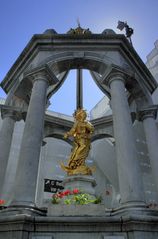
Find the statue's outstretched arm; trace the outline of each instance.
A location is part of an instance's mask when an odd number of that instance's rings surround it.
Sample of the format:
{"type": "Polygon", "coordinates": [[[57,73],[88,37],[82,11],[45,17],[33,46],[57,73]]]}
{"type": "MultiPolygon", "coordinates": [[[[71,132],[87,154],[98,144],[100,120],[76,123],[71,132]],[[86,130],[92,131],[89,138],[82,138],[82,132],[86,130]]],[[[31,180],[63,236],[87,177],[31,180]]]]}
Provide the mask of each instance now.
{"type": "Polygon", "coordinates": [[[69,137],[69,136],[73,136],[74,137],[76,132],[77,124],[78,123],[74,123],[73,127],[69,130],[71,131],[69,131],[64,134],[64,137],[65,139],[69,137]]]}

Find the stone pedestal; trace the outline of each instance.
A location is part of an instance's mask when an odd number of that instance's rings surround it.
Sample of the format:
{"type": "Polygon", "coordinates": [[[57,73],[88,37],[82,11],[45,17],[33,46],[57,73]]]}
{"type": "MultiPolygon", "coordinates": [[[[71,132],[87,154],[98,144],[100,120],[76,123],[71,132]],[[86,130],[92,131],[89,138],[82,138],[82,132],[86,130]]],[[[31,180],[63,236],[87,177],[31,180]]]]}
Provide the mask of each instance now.
{"type": "Polygon", "coordinates": [[[81,192],[91,194],[89,195],[95,196],[95,189],[94,187],[96,186],[96,182],[94,178],[92,177],[94,176],[80,175],[76,175],[72,176],[68,176],[64,178],[66,179],[63,180],[63,185],[66,191],[66,189],[68,189],[72,190],[76,188],[80,190],[81,192]]]}
{"type": "Polygon", "coordinates": [[[78,205],[66,205],[56,204],[58,205],[53,204],[49,204],[48,209],[47,217],[48,216],[54,216],[52,217],[59,216],[57,217],[64,216],[70,216],[74,217],[80,216],[84,217],[85,216],[105,216],[105,206],[102,204],[96,204],[78,205]]]}
{"type": "MultiPolygon", "coordinates": [[[[58,204],[54,204],[50,203],[48,207],[48,216],[104,216],[105,214],[105,206],[102,204],[95,204],[91,203],[84,205],[75,205],[77,204],[66,205],[63,200],[58,204]]],[[[75,175],[73,176],[67,176],[63,181],[63,185],[65,189],[64,191],[68,189],[72,191],[73,189],[77,189],[81,192],[89,194],[92,198],[96,199],[95,189],[96,183],[95,179],[91,176],[83,175],[75,175]]]]}

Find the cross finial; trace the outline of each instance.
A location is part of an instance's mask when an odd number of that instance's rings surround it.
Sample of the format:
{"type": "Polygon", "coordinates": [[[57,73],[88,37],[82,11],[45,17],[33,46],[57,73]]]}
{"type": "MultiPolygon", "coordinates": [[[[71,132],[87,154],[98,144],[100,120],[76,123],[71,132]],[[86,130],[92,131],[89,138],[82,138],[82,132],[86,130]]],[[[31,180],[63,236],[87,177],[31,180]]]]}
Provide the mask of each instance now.
{"type": "Polygon", "coordinates": [[[80,26],[80,22],[78,17],[77,19],[77,24],[79,28],[80,26]]]}

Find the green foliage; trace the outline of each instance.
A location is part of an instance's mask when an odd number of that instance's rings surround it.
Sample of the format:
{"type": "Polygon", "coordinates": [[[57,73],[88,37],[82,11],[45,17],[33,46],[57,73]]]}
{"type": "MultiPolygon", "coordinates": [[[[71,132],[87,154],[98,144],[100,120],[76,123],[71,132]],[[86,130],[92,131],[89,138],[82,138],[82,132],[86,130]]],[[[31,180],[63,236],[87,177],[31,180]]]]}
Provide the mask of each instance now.
{"type": "Polygon", "coordinates": [[[54,204],[58,204],[62,201],[64,204],[69,205],[73,204],[76,205],[83,205],[92,203],[93,204],[97,204],[101,203],[101,197],[95,198],[91,195],[87,193],[84,193],[78,190],[79,189],[75,189],[71,191],[69,190],[64,191],[53,195],[52,199],[52,203],[54,204]]]}

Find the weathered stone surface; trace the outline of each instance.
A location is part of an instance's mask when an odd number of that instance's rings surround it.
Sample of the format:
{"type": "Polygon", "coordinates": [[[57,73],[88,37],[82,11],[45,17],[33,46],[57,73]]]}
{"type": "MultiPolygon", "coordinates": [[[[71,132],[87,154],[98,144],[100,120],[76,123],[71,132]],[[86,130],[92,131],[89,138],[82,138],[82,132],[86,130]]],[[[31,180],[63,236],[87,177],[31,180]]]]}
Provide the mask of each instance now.
{"type": "Polygon", "coordinates": [[[82,216],[80,217],[87,216],[105,216],[105,206],[103,205],[97,204],[79,205],[60,205],[62,204],[57,205],[53,204],[49,204],[48,209],[48,216],[82,216]]]}
{"type": "Polygon", "coordinates": [[[68,176],[64,178],[63,183],[65,189],[69,189],[72,190],[76,188],[80,190],[81,192],[91,194],[89,195],[94,195],[95,197],[95,190],[96,182],[93,176],[83,175],[71,175],[73,176],[68,176]]]}
{"type": "Polygon", "coordinates": [[[111,215],[99,216],[59,216],[49,217],[29,216],[26,214],[11,216],[0,216],[0,239],[65,239],[83,239],[81,238],[90,239],[150,239],[154,239],[158,237],[158,216],[154,216],[149,210],[150,217],[149,215],[142,215],[138,211],[136,216],[134,213],[133,216],[128,215],[123,217],[121,216],[115,216],[111,215]]]}

